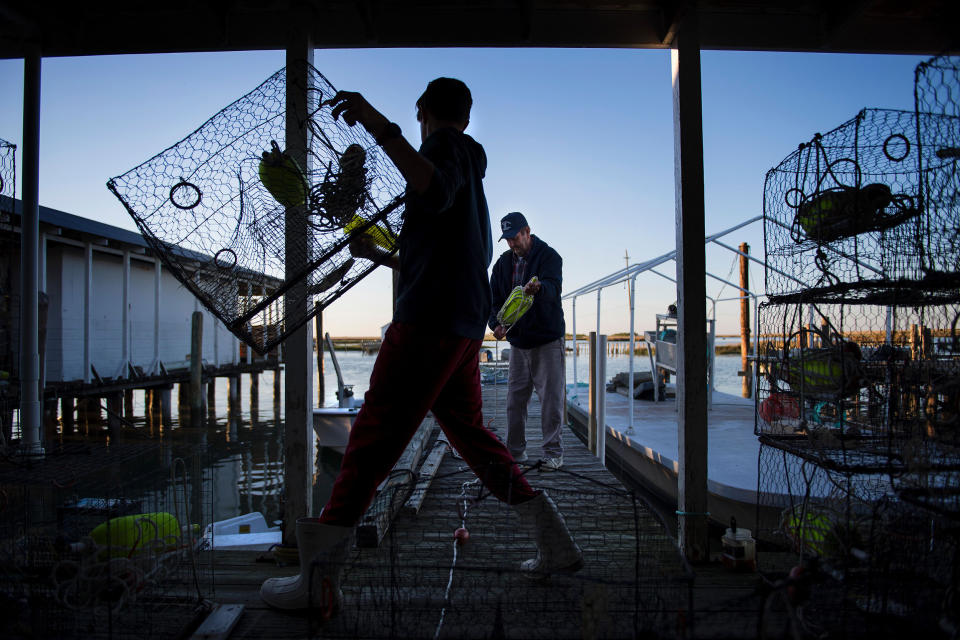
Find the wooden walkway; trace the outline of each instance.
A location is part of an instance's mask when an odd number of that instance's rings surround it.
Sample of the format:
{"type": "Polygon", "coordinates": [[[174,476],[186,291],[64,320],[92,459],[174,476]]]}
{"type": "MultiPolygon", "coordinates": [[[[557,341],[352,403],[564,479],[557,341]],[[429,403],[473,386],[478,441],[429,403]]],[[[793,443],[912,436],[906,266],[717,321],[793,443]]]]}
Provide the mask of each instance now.
{"type": "MultiPolygon", "coordinates": [[[[323,625],[308,616],[274,611],[260,600],[258,588],[266,577],[292,575],[296,567],[281,567],[253,552],[218,552],[215,559],[216,603],[242,603],[246,608],[230,638],[362,637],[367,638],[583,638],[673,637],[685,635],[690,616],[692,577],[667,530],[648,507],[629,493],[569,431],[565,433],[565,469],[548,473],[528,464],[527,476],[534,487],[547,490],[559,506],[584,553],[585,568],[574,576],[534,582],[519,574],[518,563],[535,555],[534,541],[510,508],[483,494],[475,476],[456,455],[446,455],[418,514],[401,512],[378,549],[353,549],[344,576],[345,609],[337,618],[323,625]],[[457,547],[452,534],[463,523],[470,532],[470,541],[457,547]]],[[[501,438],[506,432],[502,407],[506,387],[485,387],[486,418],[501,438]]],[[[539,406],[533,401],[528,422],[528,452],[533,462],[540,454],[539,406]]]]}

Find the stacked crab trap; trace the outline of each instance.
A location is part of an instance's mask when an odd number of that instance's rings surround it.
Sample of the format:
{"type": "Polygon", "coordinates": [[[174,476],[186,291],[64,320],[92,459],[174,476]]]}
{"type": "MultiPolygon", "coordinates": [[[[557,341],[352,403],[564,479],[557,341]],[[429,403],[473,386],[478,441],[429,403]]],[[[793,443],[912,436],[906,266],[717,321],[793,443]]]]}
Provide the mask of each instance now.
{"type": "Polygon", "coordinates": [[[213,573],[208,556],[200,553],[202,528],[213,519],[213,492],[205,452],[182,452],[135,443],[96,447],[65,445],[48,450],[45,465],[8,467],[0,476],[0,596],[5,613],[0,620],[0,638],[115,638],[180,637],[205,612],[205,603],[213,588],[213,573]]]}
{"type": "Polygon", "coordinates": [[[108,188],[119,198],[166,267],[236,336],[260,353],[267,352],[376,268],[375,256],[395,253],[403,211],[402,198],[406,182],[362,126],[351,127],[331,117],[331,106],[322,104],[337,92],[319,72],[309,66],[307,122],[310,143],[303,160],[284,149],[286,114],[286,74],[282,69],[246,95],[216,114],[190,135],[139,166],[108,182],[108,188]],[[364,242],[369,250],[353,253],[356,240],[364,242]]]}
{"type": "Polygon", "coordinates": [[[842,635],[885,629],[898,620],[933,633],[955,633],[958,616],[950,594],[957,585],[957,532],[960,522],[960,207],[958,192],[960,131],[958,58],[939,57],[917,67],[915,111],[866,109],[830,132],[816,135],[766,174],[764,196],[767,301],[761,308],[756,430],[761,442],[758,495],[760,535],[788,544],[804,558],[815,558],[833,571],[831,603],[819,609],[820,622],[842,635]]]}

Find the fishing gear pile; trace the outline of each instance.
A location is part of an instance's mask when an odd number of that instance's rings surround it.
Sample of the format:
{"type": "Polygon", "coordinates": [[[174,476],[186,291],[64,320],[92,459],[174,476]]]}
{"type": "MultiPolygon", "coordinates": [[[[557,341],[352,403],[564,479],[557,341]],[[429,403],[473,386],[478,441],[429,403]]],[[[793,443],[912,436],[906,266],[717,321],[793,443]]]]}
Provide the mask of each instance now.
{"type": "Polygon", "coordinates": [[[405,180],[362,126],[351,127],[331,117],[331,107],[322,104],[337,91],[318,70],[308,67],[307,120],[309,148],[300,153],[285,147],[286,74],[283,68],[247,94],[223,109],[184,139],[135,168],[109,181],[107,186],[123,203],[152,249],[169,269],[231,332],[261,354],[267,352],[370,273],[379,264],[369,257],[379,252],[384,257],[396,252],[402,219],[405,180]],[[350,251],[361,242],[374,247],[375,251],[350,251]]]}
{"type": "Polygon", "coordinates": [[[896,628],[926,636],[960,628],[953,595],[960,587],[960,527],[960,279],[960,57],[937,57],[915,68],[915,110],[866,109],[830,132],[815,135],[767,173],[764,190],[767,302],[760,306],[756,429],[761,445],[758,468],[758,536],[779,541],[799,555],[796,569],[817,571],[817,588],[790,602],[795,611],[805,611],[800,624],[818,636],[840,637],[885,634],[896,628]]]}

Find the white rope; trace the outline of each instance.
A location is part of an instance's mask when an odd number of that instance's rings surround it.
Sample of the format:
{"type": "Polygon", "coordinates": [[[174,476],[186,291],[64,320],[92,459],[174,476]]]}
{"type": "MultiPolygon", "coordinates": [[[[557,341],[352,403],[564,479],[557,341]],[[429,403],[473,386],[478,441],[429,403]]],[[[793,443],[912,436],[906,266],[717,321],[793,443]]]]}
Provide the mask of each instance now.
{"type": "MultiPolygon", "coordinates": [[[[445,603],[449,603],[449,596],[453,581],[454,572],[458,557],[458,547],[461,543],[460,539],[455,537],[453,544],[453,555],[447,583],[444,596],[445,603]]],[[[465,529],[465,525],[466,517],[470,502],[466,497],[468,486],[479,484],[479,478],[462,483],[459,499],[463,501],[463,508],[460,526],[465,529]]],[[[437,627],[434,636],[434,640],[438,639],[444,623],[446,604],[442,607],[437,627]]]]}

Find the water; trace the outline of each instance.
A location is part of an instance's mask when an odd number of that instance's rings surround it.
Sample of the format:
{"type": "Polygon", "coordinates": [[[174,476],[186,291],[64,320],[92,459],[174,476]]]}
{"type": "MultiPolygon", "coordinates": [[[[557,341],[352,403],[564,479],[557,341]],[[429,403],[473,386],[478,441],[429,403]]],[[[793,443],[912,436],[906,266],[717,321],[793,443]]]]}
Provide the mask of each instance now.
{"type": "MultiPolygon", "coordinates": [[[[359,352],[338,352],[337,356],[345,383],[354,385],[353,390],[356,397],[361,398],[369,387],[369,378],[376,355],[365,355],[359,352]]],[[[716,390],[740,396],[742,383],[738,373],[741,363],[740,355],[717,355],[715,361],[716,390]]],[[[337,386],[336,377],[328,355],[326,355],[325,366],[325,404],[335,406],[337,402],[335,394],[337,386]]],[[[606,364],[608,380],[618,373],[629,371],[629,356],[625,354],[608,355],[606,364]]],[[[589,378],[589,363],[583,341],[580,341],[581,349],[577,361],[577,382],[587,382],[589,378]]],[[[485,341],[482,349],[489,349],[497,360],[501,355],[500,350],[510,347],[507,342],[485,341]]],[[[574,381],[574,365],[572,353],[568,351],[566,357],[566,380],[569,385],[574,381]]],[[[650,370],[646,354],[634,357],[634,372],[650,370]]],[[[568,341],[568,348],[572,346],[572,341],[568,341]]]]}
{"type": "MultiPolygon", "coordinates": [[[[208,451],[207,472],[216,485],[211,510],[214,521],[256,511],[262,512],[269,522],[281,517],[283,457],[283,380],[281,375],[279,396],[274,398],[274,371],[266,371],[261,374],[256,402],[251,402],[250,374],[241,375],[239,411],[231,411],[228,402],[229,385],[225,378],[216,380],[215,402],[203,427],[191,427],[185,415],[181,421],[175,405],[171,423],[159,424],[144,417],[144,392],[134,392],[134,419],[117,434],[117,440],[131,439],[195,445],[208,451]]],[[[352,385],[356,397],[361,398],[368,388],[370,375],[376,357],[355,350],[336,353],[345,384],[352,385]]],[[[316,481],[313,494],[314,512],[318,512],[327,500],[341,457],[336,451],[319,448],[316,460],[316,481]]],[[[739,356],[717,356],[716,361],[717,389],[736,394],[740,393],[739,356]]],[[[325,384],[324,405],[336,406],[337,379],[329,354],[325,354],[324,378],[325,384]]],[[[628,368],[628,356],[612,355],[607,358],[608,378],[628,368]]],[[[578,381],[587,381],[587,357],[577,357],[578,381]]],[[[573,357],[568,353],[566,360],[568,382],[573,382],[573,357]]],[[[635,370],[642,371],[648,368],[646,356],[635,358],[635,370]]],[[[66,436],[65,441],[105,437],[104,432],[91,436],[66,436]]],[[[491,342],[483,345],[499,355],[498,344],[491,342]]],[[[179,389],[173,388],[172,397],[175,403],[179,389]]]]}

